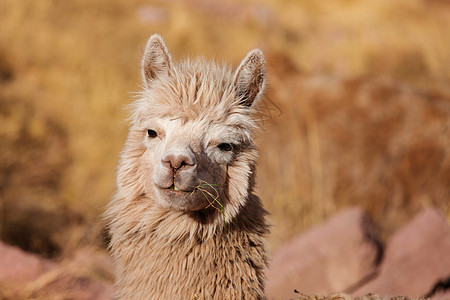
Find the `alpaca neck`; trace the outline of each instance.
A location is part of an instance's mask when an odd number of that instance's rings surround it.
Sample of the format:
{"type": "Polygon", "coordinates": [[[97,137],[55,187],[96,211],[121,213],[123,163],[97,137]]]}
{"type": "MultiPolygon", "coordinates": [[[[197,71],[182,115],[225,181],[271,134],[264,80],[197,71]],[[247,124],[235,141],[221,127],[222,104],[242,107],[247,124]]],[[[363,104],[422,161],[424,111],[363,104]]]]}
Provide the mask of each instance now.
{"type": "Polygon", "coordinates": [[[242,298],[242,295],[254,295],[254,299],[263,299],[263,271],[266,265],[266,253],[263,236],[269,231],[263,217],[264,212],[257,197],[252,196],[240,213],[232,222],[220,227],[216,224],[202,224],[190,215],[181,212],[168,210],[156,217],[158,209],[147,215],[147,227],[138,227],[136,221],[134,230],[129,230],[118,236],[113,234],[112,250],[117,266],[117,289],[119,298],[147,299],[151,298],[170,299],[188,299],[197,296],[201,299],[225,299],[227,294],[232,298],[242,298]],[[242,293],[241,297],[235,293],[242,293]],[[153,216],[153,220],[148,219],[153,216]]]}

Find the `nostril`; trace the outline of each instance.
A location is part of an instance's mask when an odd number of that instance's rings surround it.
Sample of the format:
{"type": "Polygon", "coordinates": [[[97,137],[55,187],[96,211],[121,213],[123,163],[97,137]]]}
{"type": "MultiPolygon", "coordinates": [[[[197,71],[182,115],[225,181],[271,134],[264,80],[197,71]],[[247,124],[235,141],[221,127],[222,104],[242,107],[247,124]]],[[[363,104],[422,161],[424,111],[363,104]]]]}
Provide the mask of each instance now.
{"type": "Polygon", "coordinates": [[[195,166],[196,162],[195,158],[192,154],[182,153],[166,153],[162,158],[162,162],[168,167],[170,167],[177,170],[185,166],[187,167],[191,166],[195,166]]]}

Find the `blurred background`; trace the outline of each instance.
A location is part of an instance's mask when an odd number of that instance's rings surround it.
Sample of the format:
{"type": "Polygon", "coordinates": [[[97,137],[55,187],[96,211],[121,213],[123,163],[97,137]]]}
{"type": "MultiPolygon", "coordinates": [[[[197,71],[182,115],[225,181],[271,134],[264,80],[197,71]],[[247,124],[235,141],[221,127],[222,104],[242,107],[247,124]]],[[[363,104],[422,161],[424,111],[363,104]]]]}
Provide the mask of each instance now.
{"type": "Polygon", "coordinates": [[[422,209],[434,206],[450,220],[450,2],[443,0],[338,0],[330,1],[268,0],[256,1],[170,0],[166,1],[118,0],[67,1],[45,0],[1,0],[0,5],[0,240],[54,260],[62,260],[82,247],[105,248],[101,213],[114,192],[116,163],[127,133],[127,107],[140,84],[140,61],[146,41],[152,33],[160,33],[166,41],[174,60],[201,55],[236,66],[250,49],[258,47],[264,51],[267,61],[268,86],[263,109],[267,115],[258,142],[260,153],[257,188],[274,224],[269,241],[272,252],[298,233],[322,222],[336,212],[348,206],[362,207],[377,225],[384,241],[422,209]]]}

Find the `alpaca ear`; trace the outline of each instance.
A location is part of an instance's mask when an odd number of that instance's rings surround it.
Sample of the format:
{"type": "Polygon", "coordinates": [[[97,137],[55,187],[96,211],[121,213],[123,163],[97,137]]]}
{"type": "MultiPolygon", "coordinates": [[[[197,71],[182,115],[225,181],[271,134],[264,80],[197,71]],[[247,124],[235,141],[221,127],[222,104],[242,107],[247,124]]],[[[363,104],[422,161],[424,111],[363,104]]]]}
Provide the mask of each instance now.
{"type": "Polygon", "coordinates": [[[157,34],[153,34],[149,39],[147,43],[141,65],[142,69],[142,74],[143,78],[148,86],[152,80],[163,74],[168,74],[170,69],[172,68],[172,62],[171,57],[167,48],[164,41],[161,36],[157,34]]]}
{"type": "Polygon", "coordinates": [[[237,94],[240,100],[240,104],[250,107],[255,105],[263,94],[265,82],[265,61],[263,53],[260,49],[253,49],[247,54],[236,71],[234,81],[237,94]]]}

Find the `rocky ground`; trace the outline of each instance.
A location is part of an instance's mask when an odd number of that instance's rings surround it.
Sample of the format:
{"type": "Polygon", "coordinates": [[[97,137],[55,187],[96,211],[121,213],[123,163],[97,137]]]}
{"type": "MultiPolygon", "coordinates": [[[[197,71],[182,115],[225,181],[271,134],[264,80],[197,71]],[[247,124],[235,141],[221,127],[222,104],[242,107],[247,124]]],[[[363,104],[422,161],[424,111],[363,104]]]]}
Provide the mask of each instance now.
{"type": "MultiPolygon", "coordinates": [[[[383,295],[405,295],[416,298],[427,297],[434,299],[450,299],[450,226],[436,209],[428,209],[421,212],[410,222],[394,234],[385,247],[381,242],[375,226],[359,208],[351,208],[341,212],[322,225],[300,235],[274,254],[268,277],[267,294],[269,299],[292,299],[300,292],[306,294],[320,294],[325,295],[340,291],[359,297],[372,293],[383,295]]],[[[351,299],[340,295],[326,299],[351,299]]],[[[359,299],[388,299],[382,297],[366,298],[359,299]]],[[[301,297],[297,299],[309,299],[301,297]]]]}
{"type": "Polygon", "coordinates": [[[35,254],[25,252],[20,249],[0,242],[0,299],[96,299],[101,300],[112,299],[113,292],[112,283],[112,265],[106,252],[101,250],[84,248],[79,250],[74,256],[62,261],[52,261],[39,256],[35,254]]]}
{"type": "MultiPolygon", "coordinates": [[[[360,208],[350,208],[340,212],[325,223],[301,234],[292,241],[274,253],[268,274],[267,293],[268,299],[328,300],[349,299],[371,300],[380,299],[450,299],[450,227],[438,211],[432,208],[422,211],[412,221],[396,232],[385,247],[381,242],[376,227],[360,208]]],[[[89,248],[81,249],[70,258],[59,261],[53,261],[0,242],[0,299],[112,299],[113,294],[112,279],[112,265],[107,254],[104,250],[89,248]]]]}

